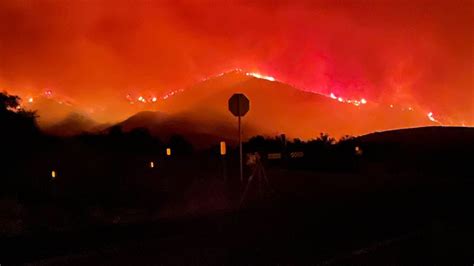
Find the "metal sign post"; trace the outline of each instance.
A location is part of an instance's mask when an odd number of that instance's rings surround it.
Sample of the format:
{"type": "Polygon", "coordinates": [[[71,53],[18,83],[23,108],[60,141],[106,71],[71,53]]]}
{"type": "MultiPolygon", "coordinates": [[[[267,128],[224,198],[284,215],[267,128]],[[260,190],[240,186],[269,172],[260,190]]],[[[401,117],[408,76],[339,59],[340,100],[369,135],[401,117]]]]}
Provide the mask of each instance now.
{"type": "Polygon", "coordinates": [[[243,182],[243,157],[242,140],[242,136],[241,117],[243,116],[249,111],[250,105],[249,99],[243,94],[241,93],[236,93],[229,98],[228,105],[229,110],[234,116],[238,117],[239,144],[240,169],[240,181],[243,182]]]}
{"type": "Polygon", "coordinates": [[[239,140],[239,149],[240,167],[240,181],[243,182],[243,156],[242,139],[242,135],[241,120],[241,116],[238,116],[238,122],[239,140]]]}

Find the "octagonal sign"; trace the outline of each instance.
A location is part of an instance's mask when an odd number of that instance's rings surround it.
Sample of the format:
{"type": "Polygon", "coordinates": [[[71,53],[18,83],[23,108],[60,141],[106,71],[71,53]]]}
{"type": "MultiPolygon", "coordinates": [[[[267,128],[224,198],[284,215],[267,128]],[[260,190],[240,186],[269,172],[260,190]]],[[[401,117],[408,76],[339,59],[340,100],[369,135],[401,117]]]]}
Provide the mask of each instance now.
{"type": "Polygon", "coordinates": [[[249,99],[243,94],[241,93],[236,93],[229,98],[228,105],[229,110],[234,116],[241,117],[243,116],[249,111],[250,105],[249,99]]]}

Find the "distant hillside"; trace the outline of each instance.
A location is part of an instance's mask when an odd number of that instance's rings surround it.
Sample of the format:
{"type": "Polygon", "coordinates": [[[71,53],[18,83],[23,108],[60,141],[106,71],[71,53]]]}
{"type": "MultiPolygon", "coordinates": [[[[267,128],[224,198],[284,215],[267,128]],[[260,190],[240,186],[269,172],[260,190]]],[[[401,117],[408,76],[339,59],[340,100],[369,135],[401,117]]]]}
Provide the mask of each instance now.
{"type": "MultiPolygon", "coordinates": [[[[425,113],[418,110],[404,111],[370,102],[364,105],[356,106],[352,104],[342,103],[323,95],[302,91],[287,84],[248,76],[244,72],[235,71],[204,81],[161,103],[160,110],[171,115],[180,114],[188,114],[193,120],[202,121],[212,125],[226,125],[235,126],[235,119],[227,109],[228,98],[235,92],[245,93],[250,100],[250,112],[243,118],[244,128],[244,136],[249,137],[256,134],[273,135],[285,133],[290,137],[296,137],[307,139],[317,136],[323,131],[336,137],[347,135],[359,135],[368,133],[378,130],[386,130],[396,128],[437,125],[429,120],[425,113]]],[[[213,134],[223,134],[216,130],[213,134]]]]}
{"type": "Polygon", "coordinates": [[[470,145],[474,148],[474,127],[455,127],[433,126],[431,127],[425,127],[401,129],[372,133],[358,137],[357,140],[362,143],[372,143],[377,144],[382,143],[389,144],[417,146],[427,146],[431,147],[442,146],[470,145]]]}
{"type": "MultiPolygon", "coordinates": [[[[229,113],[227,106],[228,99],[233,93],[242,92],[250,99],[251,111],[242,119],[244,139],[258,134],[270,136],[285,134],[290,138],[310,139],[318,136],[322,131],[337,138],[346,135],[363,135],[374,131],[439,125],[428,118],[426,113],[420,110],[412,109],[405,110],[371,102],[357,106],[350,103],[344,103],[326,96],[300,90],[284,83],[254,77],[240,71],[233,71],[201,82],[153,105],[153,108],[160,111],[146,111],[140,112],[119,123],[126,130],[141,127],[148,128],[154,135],[165,137],[175,133],[190,136],[203,136],[214,141],[221,139],[237,140],[236,118],[229,113]]],[[[72,113],[83,114],[72,105],[63,104],[47,99],[41,99],[32,104],[31,109],[39,109],[40,125],[56,132],[62,131],[68,134],[75,132],[88,131],[95,128],[90,121],[67,117],[72,113]]],[[[203,141],[195,139],[196,144],[203,141]]]]}
{"type": "Polygon", "coordinates": [[[68,103],[51,99],[44,97],[38,97],[31,103],[27,103],[26,106],[27,109],[37,111],[39,125],[42,127],[48,127],[54,124],[58,123],[67,118],[70,114],[74,113],[78,114],[82,112],[73,105],[68,103]]]}
{"type": "Polygon", "coordinates": [[[147,111],[142,111],[128,118],[122,122],[121,122],[116,125],[120,125],[126,132],[135,128],[142,127],[152,128],[158,125],[159,125],[169,117],[165,114],[161,112],[147,111]]]}
{"type": "Polygon", "coordinates": [[[88,117],[84,115],[76,113],[71,113],[62,120],[60,122],[49,125],[43,125],[42,128],[43,131],[48,134],[60,136],[70,136],[77,135],[83,133],[91,133],[98,132],[104,129],[110,125],[104,124],[100,124],[96,122],[88,117]]]}
{"type": "Polygon", "coordinates": [[[183,113],[172,115],[167,115],[161,112],[143,111],[145,112],[140,112],[122,122],[117,124],[126,132],[136,128],[147,128],[152,135],[157,136],[165,140],[174,134],[178,134],[183,136],[190,141],[197,147],[207,147],[215,144],[223,140],[231,142],[237,138],[237,130],[228,123],[214,123],[212,119],[198,119],[204,116],[194,117],[192,113],[183,113]]]}
{"type": "Polygon", "coordinates": [[[363,165],[363,169],[368,170],[374,173],[378,171],[389,171],[395,173],[400,173],[408,171],[418,171],[422,170],[431,173],[426,177],[431,178],[439,175],[451,178],[449,179],[464,178],[472,179],[472,175],[470,171],[472,163],[472,152],[474,149],[474,128],[458,127],[422,127],[416,128],[404,129],[373,133],[356,138],[355,143],[360,146],[363,153],[362,158],[366,159],[367,163],[363,165]]]}

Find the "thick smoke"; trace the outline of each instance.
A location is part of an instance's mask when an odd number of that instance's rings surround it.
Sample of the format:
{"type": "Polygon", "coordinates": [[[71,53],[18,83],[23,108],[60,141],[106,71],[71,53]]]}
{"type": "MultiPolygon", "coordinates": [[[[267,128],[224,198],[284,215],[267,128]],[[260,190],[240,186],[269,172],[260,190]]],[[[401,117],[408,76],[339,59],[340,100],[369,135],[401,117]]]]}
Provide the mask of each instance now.
{"type": "Polygon", "coordinates": [[[393,104],[419,105],[424,109],[447,116],[460,123],[474,124],[473,46],[473,1],[228,1],[127,1],[32,1],[5,0],[0,2],[0,89],[32,93],[51,88],[85,105],[121,105],[125,93],[136,91],[164,92],[188,86],[210,75],[236,67],[264,73],[304,89],[328,94],[332,92],[349,97],[364,97],[372,101],[393,104]]]}

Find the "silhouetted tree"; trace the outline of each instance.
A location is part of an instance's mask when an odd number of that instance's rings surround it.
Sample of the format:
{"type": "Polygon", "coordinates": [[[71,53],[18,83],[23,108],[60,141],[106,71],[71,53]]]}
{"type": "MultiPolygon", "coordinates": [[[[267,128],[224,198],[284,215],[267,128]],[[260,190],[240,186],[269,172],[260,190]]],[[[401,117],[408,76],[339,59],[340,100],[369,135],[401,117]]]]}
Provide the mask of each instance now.
{"type": "Polygon", "coordinates": [[[335,144],[336,148],[336,150],[339,156],[351,156],[355,154],[355,149],[356,145],[355,142],[355,138],[351,136],[347,135],[345,135],[335,144]]]}
{"type": "Polygon", "coordinates": [[[354,140],[354,137],[349,135],[345,135],[339,139],[338,144],[341,143],[346,142],[350,142],[354,140]]]}
{"type": "Polygon", "coordinates": [[[259,135],[257,136],[252,137],[243,145],[245,145],[245,149],[250,152],[254,152],[257,151],[259,152],[266,151],[267,141],[263,136],[259,135]]]}
{"type": "Polygon", "coordinates": [[[326,133],[320,133],[320,137],[317,139],[322,142],[326,145],[331,145],[335,143],[337,141],[332,137],[331,137],[326,133]]]}
{"type": "Polygon", "coordinates": [[[108,135],[111,137],[120,137],[124,135],[122,134],[124,134],[121,126],[120,125],[116,125],[111,127],[108,129],[108,135]]]}
{"type": "Polygon", "coordinates": [[[36,113],[31,111],[27,111],[21,108],[20,103],[21,99],[17,96],[13,96],[8,94],[5,92],[0,94],[0,124],[2,125],[0,129],[0,135],[3,140],[9,140],[4,144],[11,144],[15,140],[21,138],[27,137],[31,138],[33,135],[37,135],[39,132],[36,122],[36,113]]]}
{"type": "Polygon", "coordinates": [[[182,136],[177,134],[171,136],[169,141],[169,145],[173,152],[179,155],[184,155],[191,154],[193,151],[193,145],[182,136]]]}
{"type": "Polygon", "coordinates": [[[36,122],[36,117],[35,112],[26,111],[21,108],[20,103],[21,101],[19,97],[10,95],[4,92],[0,94],[0,138],[3,155],[0,161],[0,168],[2,172],[0,176],[0,188],[5,192],[15,194],[27,183],[26,178],[30,178],[26,172],[26,168],[22,163],[28,159],[36,148],[38,143],[39,131],[36,122]]]}

